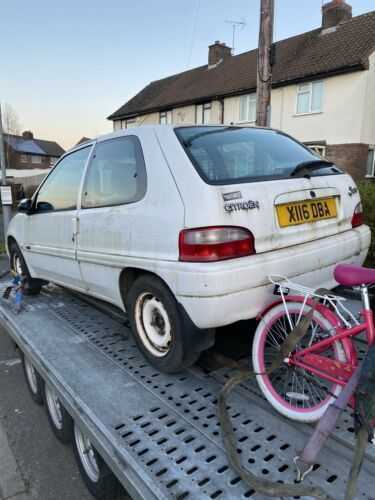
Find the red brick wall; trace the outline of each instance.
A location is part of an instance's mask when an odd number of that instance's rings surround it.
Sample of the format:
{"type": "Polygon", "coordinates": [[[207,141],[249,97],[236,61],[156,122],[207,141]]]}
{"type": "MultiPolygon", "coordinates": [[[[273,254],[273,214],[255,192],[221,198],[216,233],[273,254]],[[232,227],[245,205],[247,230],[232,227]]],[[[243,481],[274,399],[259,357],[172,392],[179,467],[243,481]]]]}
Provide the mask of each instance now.
{"type": "Polygon", "coordinates": [[[28,157],[28,162],[26,163],[21,162],[21,154],[16,152],[11,148],[6,148],[7,164],[7,168],[16,169],[31,169],[36,168],[40,169],[45,168],[50,168],[50,156],[41,156],[41,163],[32,163],[30,154],[28,157]]]}
{"type": "Polygon", "coordinates": [[[369,148],[369,145],[365,144],[342,144],[338,145],[326,145],[326,159],[333,162],[346,171],[357,181],[363,179],[366,174],[369,148]]]}

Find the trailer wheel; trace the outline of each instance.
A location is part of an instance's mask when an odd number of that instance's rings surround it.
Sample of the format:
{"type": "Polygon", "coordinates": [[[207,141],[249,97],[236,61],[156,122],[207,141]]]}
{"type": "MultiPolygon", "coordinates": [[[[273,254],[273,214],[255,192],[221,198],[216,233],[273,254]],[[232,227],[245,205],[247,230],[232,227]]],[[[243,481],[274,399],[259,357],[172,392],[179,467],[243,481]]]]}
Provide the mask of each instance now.
{"type": "Polygon", "coordinates": [[[32,363],[26,355],[21,351],[21,357],[23,369],[28,388],[33,399],[38,405],[43,405],[43,380],[34,367],[32,363]]]}
{"type": "Polygon", "coordinates": [[[114,500],[119,497],[121,489],[120,485],[117,479],[105,463],[85,434],[80,429],[76,422],[74,425],[74,451],[80,472],[85,483],[91,494],[98,500],[114,500]]]}
{"type": "Polygon", "coordinates": [[[21,251],[19,247],[14,240],[10,245],[9,251],[10,253],[10,266],[12,270],[18,274],[24,274],[27,278],[25,286],[25,294],[30,295],[36,295],[40,293],[42,286],[43,282],[37,279],[33,279],[30,274],[27,266],[21,251]]]}
{"type": "Polygon", "coordinates": [[[61,403],[54,389],[53,390],[46,382],[44,385],[44,401],[47,412],[47,416],[53,431],[58,440],[63,443],[69,443],[72,441],[73,433],[73,420],[61,403]]]}
{"type": "Polygon", "coordinates": [[[126,308],[129,314],[129,319],[134,337],[138,347],[149,362],[159,370],[168,373],[176,373],[193,364],[198,358],[200,353],[193,350],[189,341],[189,332],[184,329],[183,322],[174,297],[167,287],[157,277],[145,275],[138,278],[130,289],[127,298],[126,308]]]}

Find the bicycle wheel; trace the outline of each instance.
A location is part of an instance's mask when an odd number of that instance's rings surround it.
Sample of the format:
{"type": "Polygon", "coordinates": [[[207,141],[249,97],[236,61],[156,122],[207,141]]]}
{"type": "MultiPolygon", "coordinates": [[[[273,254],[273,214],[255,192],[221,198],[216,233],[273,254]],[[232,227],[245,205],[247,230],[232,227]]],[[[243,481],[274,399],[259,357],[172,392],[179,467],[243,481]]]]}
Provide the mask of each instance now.
{"type": "MultiPolygon", "coordinates": [[[[327,408],[342,390],[342,386],[325,380],[302,368],[286,363],[270,375],[258,375],[257,380],[262,393],[269,402],[278,412],[291,419],[302,422],[314,422],[320,419],[327,408]]],[[[268,311],[259,324],[254,337],[252,358],[254,370],[258,373],[263,373],[269,368],[283,341],[292,329],[283,304],[279,304],[268,311]]],[[[335,331],[333,325],[317,311],[314,311],[311,323],[306,335],[295,350],[307,347],[329,336],[335,336],[335,331]]],[[[348,362],[341,341],[336,341],[322,352],[318,354],[340,362],[348,362]]],[[[291,302],[287,304],[290,319],[293,327],[299,320],[302,304],[291,302]]],[[[305,315],[309,309],[309,306],[305,306],[305,315]]]]}

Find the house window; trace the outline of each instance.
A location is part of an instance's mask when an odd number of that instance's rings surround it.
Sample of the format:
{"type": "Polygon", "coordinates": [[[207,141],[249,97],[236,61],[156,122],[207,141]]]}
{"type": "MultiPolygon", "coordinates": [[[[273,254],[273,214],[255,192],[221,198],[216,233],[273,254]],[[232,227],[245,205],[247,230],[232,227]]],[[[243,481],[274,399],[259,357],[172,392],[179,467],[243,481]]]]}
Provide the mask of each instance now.
{"type": "Polygon", "coordinates": [[[31,158],[32,163],[35,164],[40,164],[42,163],[42,159],[41,156],[37,155],[32,155],[31,158]]]}
{"type": "Polygon", "coordinates": [[[245,95],[240,96],[240,106],[239,121],[244,122],[255,123],[256,119],[257,99],[256,92],[251,94],[245,95]]]}
{"type": "Polygon", "coordinates": [[[305,83],[298,85],[297,90],[297,105],[296,114],[306,114],[317,113],[322,111],[323,92],[323,81],[318,81],[316,82],[311,82],[305,83]]]}
{"type": "Polygon", "coordinates": [[[325,158],[326,154],[326,146],[322,145],[317,145],[312,144],[308,145],[308,147],[311,151],[322,158],[325,158]]]}
{"type": "Polygon", "coordinates": [[[23,163],[27,163],[28,161],[28,155],[26,154],[21,154],[20,157],[20,162],[23,163]]]}
{"type": "Polygon", "coordinates": [[[126,120],[126,124],[124,128],[131,128],[137,126],[137,121],[134,117],[134,119],[130,119],[126,120]]]}
{"type": "Polygon", "coordinates": [[[52,167],[56,162],[57,158],[56,157],[52,157],[52,155],[49,159],[49,163],[52,167]]]}
{"type": "Polygon", "coordinates": [[[121,124],[121,120],[117,120],[113,122],[113,127],[114,131],[120,130],[122,128],[121,124]]]}
{"type": "Polygon", "coordinates": [[[164,112],[160,112],[159,115],[159,123],[162,124],[172,124],[172,111],[166,111],[164,112]]]}
{"type": "Polygon", "coordinates": [[[367,177],[375,177],[375,145],[374,147],[369,149],[368,160],[367,173],[367,177]]]}
{"type": "Polygon", "coordinates": [[[196,106],[196,124],[209,124],[211,120],[211,103],[206,103],[204,104],[200,104],[196,106]]]}

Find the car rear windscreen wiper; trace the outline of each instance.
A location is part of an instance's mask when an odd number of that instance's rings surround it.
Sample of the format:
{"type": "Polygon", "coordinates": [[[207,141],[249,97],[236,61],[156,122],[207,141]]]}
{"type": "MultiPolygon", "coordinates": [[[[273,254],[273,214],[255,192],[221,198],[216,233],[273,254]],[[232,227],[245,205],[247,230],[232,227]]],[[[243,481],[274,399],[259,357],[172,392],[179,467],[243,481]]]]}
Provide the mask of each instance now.
{"type": "Polygon", "coordinates": [[[305,161],[298,164],[296,166],[289,175],[292,177],[299,175],[305,175],[309,176],[310,172],[326,167],[330,167],[334,166],[334,163],[326,160],[320,159],[305,161]]]}

